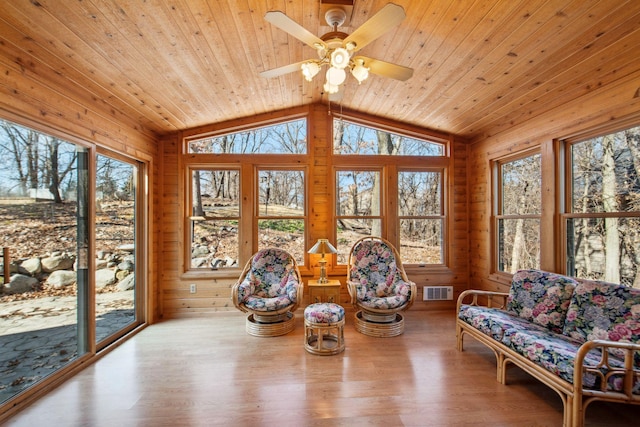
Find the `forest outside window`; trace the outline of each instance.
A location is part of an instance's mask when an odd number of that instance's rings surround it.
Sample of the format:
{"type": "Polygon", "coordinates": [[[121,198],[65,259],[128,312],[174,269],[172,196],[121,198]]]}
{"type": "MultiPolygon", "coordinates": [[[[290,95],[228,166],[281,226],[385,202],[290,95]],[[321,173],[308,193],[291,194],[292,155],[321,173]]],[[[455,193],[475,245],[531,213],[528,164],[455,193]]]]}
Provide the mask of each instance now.
{"type": "Polygon", "coordinates": [[[226,274],[243,266],[252,254],[265,247],[279,247],[289,251],[300,265],[304,265],[307,212],[306,181],[308,156],[307,137],[307,118],[290,117],[267,125],[208,135],[198,135],[185,141],[189,155],[184,158],[188,169],[189,195],[186,205],[187,227],[185,237],[190,244],[186,252],[186,269],[194,271],[221,270],[226,274]]]}
{"type": "Polygon", "coordinates": [[[399,251],[405,264],[428,265],[445,265],[445,226],[446,222],[443,185],[448,160],[445,156],[446,146],[445,142],[419,138],[381,128],[363,125],[337,116],[333,122],[333,161],[335,165],[335,221],[338,264],[346,264],[351,247],[360,238],[368,236],[379,236],[389,240],[399,251]]]}
{"type": "Polygon", "coordinates": [[[279,247],[293,255],[299,265],[304,265],[305,243],[305,170],[286,170],[260,169],[257,174],[258,184],[258,199],[256,204],[258,211],[256,216],[258,223],[258,250],[270,247],[279,247]]]}
{"type": "Polygon", "coordinates": [[[496,162],[497,190],[494,200],[497,253],[497,271],[511,274],[521,269],[536,269],[540,267],[540,231],[541,209],[541,156],[538,152],[519,158],[496,162]]]}
{"type": "Polygon", "coordinates": [[[568,146],[566,159],[568,172],[565,222],[566,232],[566,252],[567,274],[584,279],[601,280],[640,288],[640,126],[621,131],[578,141],[567,141],[568,146]]]}
{"type": "Polygon", "coordinates": [[[340,170],[336,172],[336,230],[338,257],[338,264],[346,264],[349,253],[354,243],[359,239],[365,236],[383,237],[381,209],[381,170],[354,170],[340,170]]]}
{"type": "Polygon", "coordinates": [[[192,169],[191,174],[191,201],[192,205],[190,218],[191,230],[191,268],[204,268],[217,270],[223,267],[238,267],[239,247],[240,193],[240,171],[236,169],[192,169]]]}
{"type": "Polygon", "coordinates": [[[443,171],[426,171],[413,170],[398,172],[398,208],[400,239],[399,251],[404,264],[444,264],[443,246],[444,220],[444,206],[442,198],[442,181],[443,171]]]}

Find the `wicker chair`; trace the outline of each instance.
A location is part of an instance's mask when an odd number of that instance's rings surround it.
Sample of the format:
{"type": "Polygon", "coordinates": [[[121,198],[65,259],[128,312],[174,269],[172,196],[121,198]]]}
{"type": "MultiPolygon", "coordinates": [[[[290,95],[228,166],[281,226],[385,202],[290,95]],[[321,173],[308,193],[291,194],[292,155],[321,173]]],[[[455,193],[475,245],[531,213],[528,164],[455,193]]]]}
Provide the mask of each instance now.
{"type": "Polygon", "coordinates": [[[259,251],[248,261],[236,284],[232,288],[232,300],[236,308],[249,314],[246,321],[246,329],[248,334],[256,336],[276,336],[283,335],[293,330],[295,325],[294,312],[302,301],[303,293],[303,285],[300,273],[295,260],[287,251],[276,248],[268,248],[259,251]]]}
{"type": "Polygon", "coordinates": [[[381,337],[390,337],[402,334],[404,330],[404,319],[400,311],[406,310],[413,304],[416,293],[416,284],[409,280],[403,267],[399,254],[393,245],[384,239],[377,237],[366,237],[357,241],[352,247],[349,258],[347,276],[347,288],[351,299],[351,303],[357,311],[355,317],[355,326],[356,330],[366,335],[381,337]]]}

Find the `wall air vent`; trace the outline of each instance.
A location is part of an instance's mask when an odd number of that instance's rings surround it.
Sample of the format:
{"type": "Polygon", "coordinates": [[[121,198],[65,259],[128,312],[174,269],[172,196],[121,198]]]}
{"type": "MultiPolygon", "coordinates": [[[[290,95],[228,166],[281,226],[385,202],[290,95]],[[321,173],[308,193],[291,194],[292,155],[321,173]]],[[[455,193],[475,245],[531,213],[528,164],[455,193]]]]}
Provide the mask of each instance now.
{"type": "Polygon", "coordinates": [[[453,300],[453,286],[423,286],[423,301],[430,301],[453,300]]]}

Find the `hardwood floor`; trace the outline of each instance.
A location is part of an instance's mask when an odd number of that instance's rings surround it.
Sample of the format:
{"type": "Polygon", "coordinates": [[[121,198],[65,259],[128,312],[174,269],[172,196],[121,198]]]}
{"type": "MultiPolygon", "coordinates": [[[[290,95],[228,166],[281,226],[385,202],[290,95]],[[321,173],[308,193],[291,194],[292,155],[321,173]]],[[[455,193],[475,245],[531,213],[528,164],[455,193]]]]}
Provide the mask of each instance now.
{"type": "MultiPolygon", "coordinates": [[[[406,313],[406,332],[395,338],[371,338],[358,333],[353,329],[353,312],[348,311],[345,331],[346,351],[336,356],[315,356],[304,351],[302,314],[299,310],[295,331],[283,337],[257,338],[245,334],[244,316],[240,313],[220,313],[205,317],[171,320],[150,326],[8,421],[8,426],[263,426],[553,426],[562,426],[562,406],[559,396],[514,366],[508,373],[509,386],[502,386],[496,380],[495,356],[483,346],[467,336],[464,352],[455,351],[454,313],[410,311],[406,313]]],[[[596,402],[587,411],[587,426],[637,426],[640,419],[640,406],[618,405],[596,402]]]]}

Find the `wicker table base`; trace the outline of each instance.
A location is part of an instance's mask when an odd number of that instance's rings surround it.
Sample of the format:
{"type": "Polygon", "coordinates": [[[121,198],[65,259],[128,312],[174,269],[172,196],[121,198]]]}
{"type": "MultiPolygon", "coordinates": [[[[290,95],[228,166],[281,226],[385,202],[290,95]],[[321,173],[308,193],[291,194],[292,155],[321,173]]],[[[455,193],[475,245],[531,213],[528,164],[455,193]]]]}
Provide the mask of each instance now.
{"type": "Polygon", "coordinates": [[[344,317],[336,323],[317,323],[311,322],[305,319],[305,350],[312,354],[321,355],[334,355],[340,353],[345,350],[344,331],[344,317]]]}
{"type": "Polygon", "coordinates": [[[287,312],[286,320],[272,323],[262,323],[256,321],[253,314],[249,315],[246,320],[246,332],[250,335],[260,337],[271,337],[284,335],[294,330],[295,326],[295,319],[293,313],[287,312]]]}
{"type": "Polygon", "coordinates": [[[399,313],[395,313],[395,319],[390,322],[380,323],[364,320],[362,315],[362,311],[358,311],[355,315],[355,329],[362,334],[375,337],[391,337],[401,335],[404,331],[404,317],[399,313]]]}

